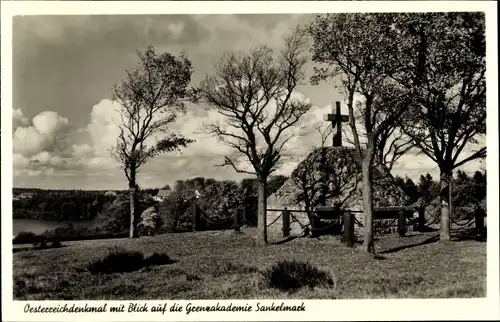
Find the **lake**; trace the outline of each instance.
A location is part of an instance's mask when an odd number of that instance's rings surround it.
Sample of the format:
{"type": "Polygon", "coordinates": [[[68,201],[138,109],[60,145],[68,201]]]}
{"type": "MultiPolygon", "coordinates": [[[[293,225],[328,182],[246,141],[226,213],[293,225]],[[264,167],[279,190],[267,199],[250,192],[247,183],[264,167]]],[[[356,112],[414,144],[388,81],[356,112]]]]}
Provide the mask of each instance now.
{"type": "Polygon", "coordinates": [[[68,221],[50,220],[28,219],[13,219],[13,236],[17,235],[20,231],[28,232],[32,232],[36,234],[40,234],[48,230],[53,230],[59,227],[64,227],[71,223],[75,227],[90,227],[94,224],[94,220],[76,221],[68,221]]]}

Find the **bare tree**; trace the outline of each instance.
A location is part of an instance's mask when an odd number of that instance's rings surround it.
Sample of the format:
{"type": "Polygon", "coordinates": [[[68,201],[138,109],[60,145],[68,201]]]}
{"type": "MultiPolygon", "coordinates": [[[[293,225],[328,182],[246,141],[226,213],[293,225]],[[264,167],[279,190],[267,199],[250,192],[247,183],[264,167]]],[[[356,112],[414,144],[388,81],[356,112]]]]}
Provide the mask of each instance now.
{"type": "MultiPolygon", "coordinates": [[[[376,144],[375,165],[381,164],[388,172],[391,172],[394,166],[399,159],[416,146],[413,140],[401,130],[398,124],[394,123],[383,130],[377,138],[376,144]]],[[[314,130],[320,135],[320,143],[319,147],[327,146],[329,137],[333,134],[333,129],[330,123],[314,126],[314,130]]],[[[342,128],[342,140],[355,147],[355,142],[351,133],[347,128],[342,128]]],[[[366,134],[360,129],[358,129],[358,134],[361,144],[366,144],[366,134]]]]}
{"type": "MultiPolygon", "coordinates": [[[[411,57],[419,57],[417,68],[420,75],[417,79],[400,74],[395,76],[399,83],[408,88],[415,88],[415,107],[401,125],[402,130],[413,139],[418,148],[438,165],[440,172],[441,200],[441,240],[450,240],[450,218],[452,210],[452,174],[453,170],[473,160],[486,158],[486,147],[479,145],[478,149],[464,156],[466,146],[472,147],[478,143],[477,138],[486,133],[485,24],[484,13],[448,13],[431,13],[407,16],[395,26],[412,41],[401,45],[401,51],[411,57]]],[[[409,71],[416,73],[414,69],[409,71]]]]}
{"type": "Polygon", "coordinates": [[[329,65],[324,68],[315,68],[316,74],[312,79],[314,83],[334,77],[338,78],[346,95],[353,141],[358,156],[361,161],[362,175],[364,221],[364,250],[368,252],[374,252],[373,239],[373,198],[372,173],[378,151],[382,150],[379,145],[384,143],[383,136],[398,120],[408,108],[408,94],[404,89],[391,79],[390,75],[397,71],[402,62],[398,60],[398,44],[401,38],[391,27],[393,15],[389,14],[332,14],[330,15],[318,15],[308,28],[313,40],[312,52],[313,56],[313,61],[329,65]],[[363,145],[361,140],[360,125],[366,137],[366,141],[363,145]],[[355,94],[359,95],[363,99],[355,106],[355,94]],[[355,108],[359,113],[359,117],[355,117],[355,108]]]}
{"type": "MultiPolygon", "coordinates": [[[[324,147],[328,145],[327,141],[333,134],[333,128],[331,124],[324,123],[314,127],[315,132],[319,133],[320,139],[320,144],[318,145],[313,145],[314,148],[320,148],[324,147]]],[[[344,129],[342,129],[343,134],[344,133],[344,129]]]]}
{"type": "Polygon", "coordinates": [[[295,87],[304,79],[303,68],[307,60],[304,55],[305,34],[298,29],[292,36],[286,38],[284,47],[277,57],[273,55],[273,51],[265,46],[253,48],[247,53],[226,53],[215,66],[215,75],[206,77],[200,84],[199,95],[207,104],[207,108],[215,110],[224,117],[224,121],[205,125],[204,132],[217,137],[221,142],[235,150],[235,156],[226,156],[224,164],[232,166],[236,172],[256,175],[259,183],[258,200],[258,244],[267,244],[266,213],[266,199],[267,179],[276,169],[281,159],[281,152],[286,144],[292,137],[301,117],[311,108],[311,104],[294,96],[295,87]],[[244,162],[249,162],[252,167],[242,168],[244,162]]]}
{"type": "Polygon", "coordinates": [[[156,54],[153,46],[149,46],[145,52],[138,52],[139,63],[134,69],[126,71],[127,75],[126,79],[114,87],[113,92],[114,99],[118,102],[121,121],[118,125],[120,132],[116,145],[111,151],[111,155],[121,164],[129,184],[130,194],[130,238],[137,237],[136,223],[137,181],[137,174],[141,166],[160,153],[177,150],[193,141],[183,137],[181,134],[169,131],[170,124],[175,121],[178,115],[185,112],[185,106],[182,100],[190,94],[188,88],[193,70],[189,59],[183,54],[178,58],[168,53],[156,54]]]}

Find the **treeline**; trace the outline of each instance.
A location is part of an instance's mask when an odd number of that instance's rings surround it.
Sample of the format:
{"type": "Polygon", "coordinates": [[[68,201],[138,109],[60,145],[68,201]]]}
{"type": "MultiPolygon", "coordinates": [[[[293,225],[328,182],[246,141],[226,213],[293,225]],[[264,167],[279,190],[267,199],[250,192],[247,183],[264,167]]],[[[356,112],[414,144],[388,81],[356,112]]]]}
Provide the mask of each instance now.
{"type": "MultiPolygon", "coordinates": [[[[13,191],[14,198],[13,203],[13,219],[33,219],[56,220],[88,220],[93,219],[107,207],[116,199],[116,196],[124,191],[82,190],[51,190],[14,188],[13,191]],[[31,194],[28,196],[22,196],[22,194],[31,194]]],[[[147,189],[146,193],[156,194],[159,189],[147,189]]]]}
{"type": "MultiPolygon", "coordinates": [[[[486,172],[477,171],[469,176],[465,171],[458,170],[453,178],[452,185],[452,202],[454,207],[460,207],[473,208],[479,206],[486,207],[480,204],[485,201],[486,195],[486,172]]],[[[395,177],[396,184],[401,187],[410,198],[411,204],[420,201],[426,206],[439,196],[441,190],[439,184],[439,178],[435,179],[428,173],[425,175],[421,175],[417,184],[410,178],[403,178],[399,176],[395,177]]]]}

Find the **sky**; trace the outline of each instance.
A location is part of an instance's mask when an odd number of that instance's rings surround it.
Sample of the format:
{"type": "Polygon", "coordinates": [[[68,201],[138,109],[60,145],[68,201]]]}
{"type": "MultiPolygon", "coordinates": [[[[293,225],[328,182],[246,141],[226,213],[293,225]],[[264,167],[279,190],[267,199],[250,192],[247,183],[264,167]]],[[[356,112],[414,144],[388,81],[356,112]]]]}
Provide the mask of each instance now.
{"type": "MultiPolygon", "coordinates": [[[[255,45],[266,45],[277,52],[281,49],[284,38],[298,25],[305,25],[313,17],[309,15],[238,15],[72,16],[16,16],[13,22],[13,102],[12,106],[14,187],[62,189],[126,189],[126,178],[118,163],[110,157],[109,150],[116,142],[117,133],[115,104],[112,100],[111,88],[125,78],[125,70],[133,68],[137,61],[137,50],[143,50],[150,44],[154,45],[157,52],[168,52],[176,55],[185,51],[195,67],[191,85],[196,86],[205,76],[213,72],[213,64],[227,51],[247,50],[255,45]]],[[[206,111],[203,105],[188,104],[186,114],[178,118],[174,127],[196,141],[180,152],[159,156],[140,168],[138,183],[143,188],[161,187],[176,181],[199,176],[235,180],[244,178],[230,167],[218,167],[232,151],[213,138],[199,133],[202,123],[218,118],[216,113],[206,111]]],[[[324,124],[323,115],[331,111],[331,102],[344,100],[344,96],[329,83],[313,86],[307,81],[296,88],[296,95],[311,102],[313,108],[303,118],[304,133],[287,144],[287,158],[277,173],[288,175],[321,139],[314,127],[324,124]]],[[[428,172],[437,177],[438,169],[430,159],[412,152],[400,160],[394,169],[393,173],[415,179],[428,172]]],[[[473,162],[463,167],[467,172],[486,166],[473,162]]],[[[306,65],[306,76],[312,76],[313,62],[306,65]]],[[[347,112],[344,103],[343,112],[347,112]]]]}

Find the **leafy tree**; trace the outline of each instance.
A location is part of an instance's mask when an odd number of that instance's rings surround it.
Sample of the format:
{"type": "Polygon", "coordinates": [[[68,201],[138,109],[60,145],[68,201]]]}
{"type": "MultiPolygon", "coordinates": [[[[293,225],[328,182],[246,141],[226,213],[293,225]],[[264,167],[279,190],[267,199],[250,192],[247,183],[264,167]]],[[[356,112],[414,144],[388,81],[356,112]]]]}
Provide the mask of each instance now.
{"type": "Polygon", "coordinates": [[[426,174],[425,176],[423,175],[420,176],[419,181],[418,189],[419,197],[423,199],[424,204],[429,204],[434,198],[438,196],[439,192],[439,190],[438,183],[435,182],[430,174],[426,174]]]}
{"type": "Polygon", "coordinates": [[[414,91],[414,107],[408,117],[401,125],[405,133],[411,137],[419,149],[439,166],[440,174],[441,198],[441,240],[450,240],[450,216],[452,209],[452,171],[468,162],[486,156],[486,147],[479,144],[479,148],[468,155],[464,155],[467,146],[472,147],[478,143],[477,139],[485,134],[486,129],[485,28],[485,20],[484,13],[476,12],[450,12],[448,13],[428,13],[403,15],[394,28],[411,41],[400,43],[400,51],[410,61],[414,61],[414,57],[418,57],[418,63],[411,65],[413,72],[409,68],[408,73],[395,75],[395,79],[403,86],[414,91]]]}
{"type": "Polygon", "coordinates": [[[178,150],[193,141],[179,134],[169,130],[170,124],[175,121],[178,115],[185,112],[185,107],[183,99],[189,96],[188,88],[193,71],[190,60],[182,53],[179,58],[167,53],[157,54],[153,46],[149,46],[144,53],[138,52],[139,63],[133,70],[127,70],[127,78],[114,88],[113,93],[114,99],[118,102],[121,119],[120,132],[116,145],[111,152],[112,156],[120,162],[127,178],[129,187],[130,217],[130,238],[137,237],[136,224],[137,224],[135,207],[137,196],[137,174],[141,166],[160,153],[178,150]],[[159,140],[155,140],[156,135],[163,135],[159,140]]]}
{"type": "Polygon", "coordinates": [[[208,109],[215,110],[224,118],[224,122],[218,122],[206,125],[205,132],[218,138],[221,142],[230,147],[236,152],[234,156],[226,156],[224,165],[231,165],[237,172],[255,175],[259,183],[258,196],[258,244],[267,244],[266,217],[267,179],[276,169],[281,159],[281,152],[287,141],[292,138],[300,119],[311,107],[311,103],[298,99],[294,94],[295,89],[304,78],[303,69],[307,59],[303,54],[306,38],[304,33],[297,31],[285,40],[285,46],[277,57],[273,55],[273,51],[265,46],[253,48],[247,53],[226,53],[215,66],[215,75],[206,77],[200,84],[199,92],[201,99],[205,101],[208,109]],[[251,166],[246,168],[241,165],[245,162],[251,166]]]}
{"type": "Polygon", "coordinates": [[[419,197],[418,194],[418,189],[417,187],[411,178],[407,177],[404,185],[404,190],[409,197],[412,203],[417,201],[419,197]]]}
{"type": "Polygon", "coordinates": [[[329,14],[318,15],[308,28],[313,41],[312,52],[314,61],[327,67],[315,68],[315,74],[312,79],[313,83],[334,78],[346,95],[353,141],[358,157],[361,161],[363,194],[364,224],[364,251],[373,252],[373,195],[372,178],[373,166],[382,161],[379,155],[387,150],[388,140],[398,121],[409,107],[411,92],[394,81],[394,74],[400,73],[406,63],[399,54],[399,44],[405,41],[391,26],[396,18],[394,14],[329,14]],[[355,97],[360,97],[359,101],[355,103],[355,97]],[[361,142],[361,137],[365,137],[365,143],[361,142]]]}

